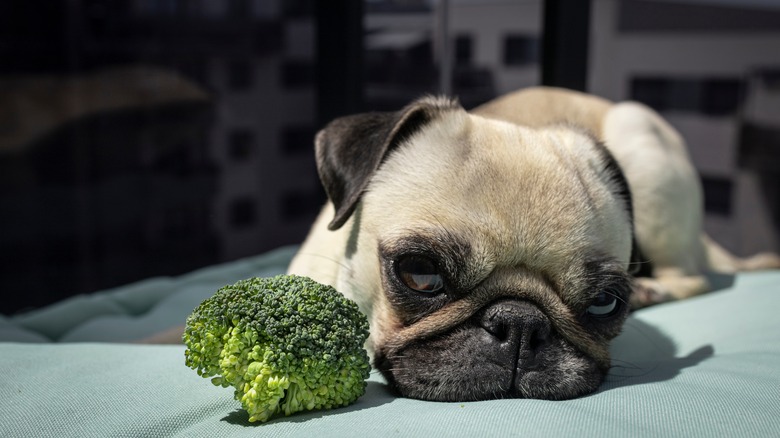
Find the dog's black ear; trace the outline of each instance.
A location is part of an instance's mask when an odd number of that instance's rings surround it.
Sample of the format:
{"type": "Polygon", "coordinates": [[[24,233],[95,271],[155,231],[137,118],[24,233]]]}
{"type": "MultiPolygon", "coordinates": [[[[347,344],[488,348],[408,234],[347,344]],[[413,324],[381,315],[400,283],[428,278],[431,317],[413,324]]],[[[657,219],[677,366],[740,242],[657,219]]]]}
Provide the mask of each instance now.
{"type": "Polygon", "coordinates": [[[631,251],[628,269],[629,274],[635,276],[643,276],[649,265],[644,259],[641,249],[638,244],[634,230],[635,228],[632,195],[628,182],[622,169],[617,161],[612,154],[602,142],[596,141],[594,143],[598,151],[601,153],[604,160],[603,164],[606,174],[611,176],[614,185],[613,187],[614,193],[618,199],[622,200],[629,218],[631,229],[631,251]]]}
{"type": "Polygon", "coordinates": [[[390,152],[407,138],[423,127],[443,111],[462,108],[457,102],[451,99],[426,97],[416,101],[398,112],[375,112],[341,117],[331,122],[317,134],[315,142],[316,162],[321,181],[329,198],[335,206],[335,216],[328,226],[331,231],[341,227],[353,212],[370,179],[390,152]]]}

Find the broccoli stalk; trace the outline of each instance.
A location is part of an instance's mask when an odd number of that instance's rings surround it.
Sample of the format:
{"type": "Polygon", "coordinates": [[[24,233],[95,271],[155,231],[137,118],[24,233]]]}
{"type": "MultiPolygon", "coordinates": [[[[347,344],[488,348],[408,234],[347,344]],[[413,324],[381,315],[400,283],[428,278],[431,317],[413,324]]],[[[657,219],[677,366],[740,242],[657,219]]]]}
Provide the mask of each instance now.
{"type": "Polygon", "coordinates": [[[282,275],[270,278],[250,278],[222,288],[198,306],[187,319],[183,339],[186,346],[185,363],[204,377],[213,377],[212,384],[235,388],[235,397],[248,413],[250,422],[265,422],[280,412],[288,415],[302,410],[325,409],[348,405],[363,395],[370,369],[368,358],[363,346],[368,334],[368,322],[355,303],[347,299],[331,287],[320,284],[308,278],[290,275],[282,275]]]}

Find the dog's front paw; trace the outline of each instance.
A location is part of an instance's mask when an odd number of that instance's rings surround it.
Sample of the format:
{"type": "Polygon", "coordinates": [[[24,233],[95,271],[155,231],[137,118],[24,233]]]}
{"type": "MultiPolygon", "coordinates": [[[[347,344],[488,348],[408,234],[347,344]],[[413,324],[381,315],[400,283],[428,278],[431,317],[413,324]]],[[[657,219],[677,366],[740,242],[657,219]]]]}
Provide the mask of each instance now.
{"type": "Polygon", "coordinates": [[[630,298],[629,303],[632,310],[636,310],[653,305],[667,302],[675,300],[673,296],[664,286],[654,279],[648,278],[638,278],[634,280],[633,291],[630,298]]]}

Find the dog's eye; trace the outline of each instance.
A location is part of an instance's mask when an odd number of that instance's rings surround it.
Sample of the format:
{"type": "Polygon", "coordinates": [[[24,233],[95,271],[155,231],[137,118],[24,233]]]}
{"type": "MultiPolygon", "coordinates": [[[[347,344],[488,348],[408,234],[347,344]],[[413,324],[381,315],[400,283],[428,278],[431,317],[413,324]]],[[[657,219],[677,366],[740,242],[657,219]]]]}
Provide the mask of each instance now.
{"type": "Polygon", "coordinates": [[[398,277],[404,285],[413,290],[426,293],[435,293],[443,289],[444,283],[442,276],[439,274],[436,264],[428,258],[420,256],[407,256],[397,260],[397,273],[398,277]]]}
{"type": "Polygon", "coordinates": [[[587,310],[588,315],[601,318],[612,316],[620,309],[620,303],[616,295],[609,292],[603,291],[598,294],[587,310]]]}

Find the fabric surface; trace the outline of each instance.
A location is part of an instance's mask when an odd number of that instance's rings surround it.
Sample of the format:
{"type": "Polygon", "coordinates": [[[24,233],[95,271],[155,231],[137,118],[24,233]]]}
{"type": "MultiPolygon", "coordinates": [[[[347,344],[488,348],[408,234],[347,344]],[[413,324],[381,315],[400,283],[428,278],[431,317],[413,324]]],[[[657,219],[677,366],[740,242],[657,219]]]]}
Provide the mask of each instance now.
{"type": "MultiPolygon", "coordinates": [[[[465,437],[487,436],[668,437],[780,437],[780,299],[780,272],[743,274],[725,280],[732,285],[704,296],[639,311],[630,317],[622,335],[612,344],[613,368],[601,389],[592,395],[569,401],[504,400],[458,403],[425,402],[392,396],[381,376],[373,372],[365,395],[351,406],[333,410],[301,413],[260,424],[250,424],[229,389],[216,387],[184,365],[183,346],[156,346],[110,343],[0,343],[0,437],[95,436],[154,436],[211,437],[235,436],[272,437],[384,436],[465,437]]],[[[225,265],[202,278],[212,280],[229,271],[221,280],[247,272],[225,265]]],[[[172,292],[165,300],[178,300],[191,311],[194,304],[172,292]]],[[[6,318],[0,326],[20,327],[6,318]]],[[[276,254],[279,264],[292,253],[276,254]]],[[[117,316],[109,308],[106,321],[117,316]]],[[[169,279],[178,288],[181,278],[169,279]]],[[[36,330],[25,334],[36,339],[36,330]]],[[[262,271],[271,265],[259,263],[262,271]]]]}
{"type": "Polygon", "coordinates": [[[178,277],[157,277],[93,294],[76,296],[44,308],[11,317],[0,317],[0,341],[39,342],[123,342],[141,339],[183,323],[185,319],[199,303],[212,295],[221,287],[252,276],[264,277],[284,273],[287,265],[297,249],[296,245],[290,246],[249,258],[204,268],[178,277]]]}

